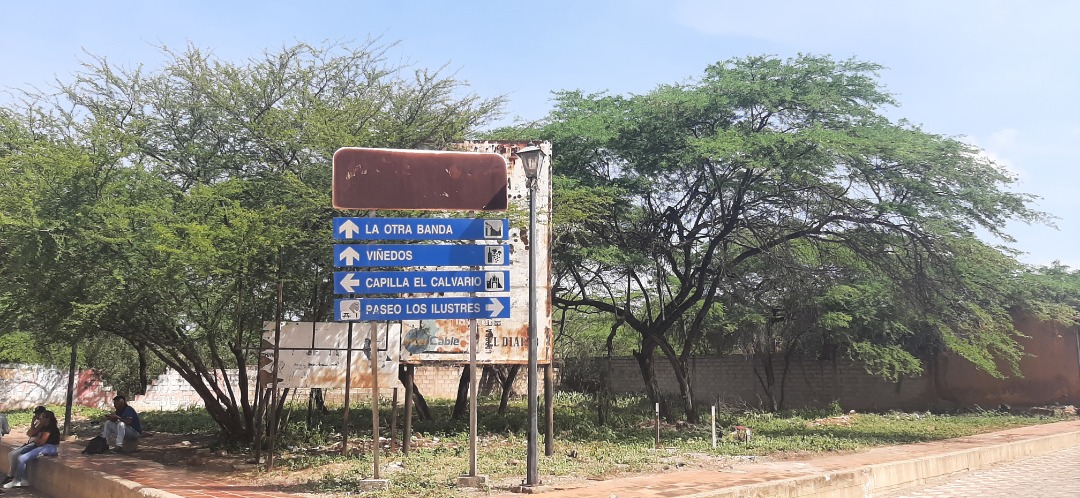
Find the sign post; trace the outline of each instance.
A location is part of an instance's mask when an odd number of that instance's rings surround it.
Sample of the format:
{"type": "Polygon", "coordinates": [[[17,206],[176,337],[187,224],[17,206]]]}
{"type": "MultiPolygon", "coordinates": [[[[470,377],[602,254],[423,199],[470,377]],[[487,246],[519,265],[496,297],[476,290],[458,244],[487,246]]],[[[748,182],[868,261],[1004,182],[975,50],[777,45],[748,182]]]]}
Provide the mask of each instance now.
{"type": "MultiPolygon", "coordinates": [[[[377,338],[377,321],[420,320],[469,320],[470,418],[470,472],[463,484],[471,486],[486,484],[486,477],[476,476],[476,350],[479,337],[477,319],[504,319],[510,316],[510,297],[476,294],[507,292],[510,273],[487,268],[509,265],[509,245],[485,243],[506,240],[510,222],[504,219],[414,218],[368,218],[344,217],[333,220],[334,239],[342,241],[484,241],[480,244],[334,244],[333,265],[345,268],[483,267],[467,271],[335,271],[334,282],[335,294],[375,294],[381,297],[335,299],[334,318],[342,322],[370,321],[372,338],[377,338]],[[415,297],[410,294],[455,293],[469,293],[468,297],[415,297]],[[380,296],[397,293],[411,296],[391,298],[380,296]]],[[[338,209],[375,210],[506,211],[508,202],[508,173],[506,159],[498,154],[345,148],[335,152],[333,168],[333,206],[338,209]]],[[[378,340],[372,340],[370,354],[373,375],[372,396],[374,486],[385,487],[386,483],[379,478],[379,395],[377,377],[378,340]]],[[[410,385],[406,394],[407,407],[412,393],[410,385]]]]}

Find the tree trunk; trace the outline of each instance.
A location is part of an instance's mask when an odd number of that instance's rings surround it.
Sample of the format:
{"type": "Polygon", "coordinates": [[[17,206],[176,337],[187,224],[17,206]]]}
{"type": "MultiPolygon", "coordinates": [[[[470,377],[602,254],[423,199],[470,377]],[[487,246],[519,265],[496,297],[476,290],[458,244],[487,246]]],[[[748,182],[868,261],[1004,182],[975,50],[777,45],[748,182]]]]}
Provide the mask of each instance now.
{"type": "Polygon", "coordinates": [[[148,363],[147,359],[146,346],[140,343],[136,347],[138,359],[138,370],[140,390],[139,394],[146,394],[149,385],[148,372],[148,363]]]}
{"type": "Polygon", "coordinates": [[[775,384],[775,374],[772,363],[772,357],[771,353],[764,352],[754,353],[755,360],[754,363],[754,373],[763,389],[769,404],[768,409],[772,412],[778,411],[778,406],[774,390],[775,384]]]}
{"type": "Polygon", "coordinates": [[[641,372],[647,395],[652,402],[659,405],[660,414],[662,418],[670,423],[674,423],[675,419],[663,396],[663,393],[656,378],[653,365],[655,345],[643,346],[642,351],[636,351],[632,352],[638,363],[640,372],[641,372]]]}
{"type": "Polygon", "coordinates": [[[612,370],[611,357],[610,353],[605,362],[605,367],[602,369],[599,389],[597,395],[597,422],[599,426],[607,426],[610,407],[611,389],[611,376],[612,370]]]}
{"type": "Polygon", "coordinates": [[[684,412],[688,423],[696,424],[700,421],[698,412],[694,403],[691,383],[690,372],[686,367],[685,363],[675,358],[672,363],[676,379],[678,383],[680,391],[680,395],[684,405],[684,412]]]}
{"type": "Polygon", "coordinates": [[[484,365],[481,370],[481,377],[478,382],[478,391],[481,396],[486,396],[491,395],[495,388],[499,384],[500,370],[504,367],[497,365],[484,365]]]}
{"type": "Polygon", "coordinates": [[[510,365],[505,376],[500,379],[500,382],[502,390],[500,404],[498,412],[501,415],[506,413],[510,398],[513,394],[513,386],[517,376],[521,368],[521,365],[514,364],[516,365],[510,365]]]}
{"type": "Polygon", "coordinates": [[[468,417],[469,404],[470,372],[470,368],[465,366],[460,377],[455,403],[451,417],[454,420],[461,420],[468,417]]]}
{"type": "MultiPolygon", "coordinates": [[[[420,420],[425,421],[429,421],[433,420],[429,405],[426,402],[426,400],[415,383],[413,383],[412,396],[415,409],[420,420]]],[[[406,366],[402,364],[399,368],[399,379],[403,385],[407,385],[406,372],[406,366]]]]}

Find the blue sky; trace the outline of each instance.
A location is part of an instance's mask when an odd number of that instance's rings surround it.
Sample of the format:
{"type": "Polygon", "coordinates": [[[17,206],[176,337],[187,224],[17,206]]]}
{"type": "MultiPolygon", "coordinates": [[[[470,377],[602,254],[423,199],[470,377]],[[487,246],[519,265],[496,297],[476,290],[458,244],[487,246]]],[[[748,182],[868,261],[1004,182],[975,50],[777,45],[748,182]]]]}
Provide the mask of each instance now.
{"type": "Polygon", "coordinates": [[[381,37],[384,42],[398,41],[391,58],[429,68],[444,66],[481,96],[507,95],[506,120],[542,118],[549,109],[551,91],[566,89],[644,94],[659,84],[686,81],[701,75],[706,65],[734,57],[767,54],[789,57],[801,52],[863,59],[887,66],[880,79],[902,105],[888,112],[892,118],[906,118],[930,132],[959,137],[980,147],[1020,178],[1018,190],[1042,197],[1035,206],[1056,216],[1057,227],[1009,225],[1027,264],[1047,264],[1056,259],[1074,268],[1080,267],[1080,168],[1076,146],[1080,143],[1080,2],[1069,0],[912,0],[901,2],[862,0],[775,1],[685,0],[474,1],[444,2],[411,0],[299,1],[0,1],[0,87],[48,86],[55,78],[67,81],[87,53],[106,57],[112,64],[157,66],[164,60],[156,46],[182,49],[189,43],[225,59],[239,61],[300,41],[312,43],[381,37]]]}

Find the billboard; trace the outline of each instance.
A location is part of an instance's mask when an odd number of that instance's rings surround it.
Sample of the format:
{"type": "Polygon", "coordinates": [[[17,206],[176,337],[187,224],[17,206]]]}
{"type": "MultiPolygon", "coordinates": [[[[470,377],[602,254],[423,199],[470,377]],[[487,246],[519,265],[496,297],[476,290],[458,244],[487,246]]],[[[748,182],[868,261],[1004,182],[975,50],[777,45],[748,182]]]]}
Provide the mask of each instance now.
{"type": "MultiPolygon", "coordinates": [[[[368,388],[372,387],[371,364],[369,352],[372,344],[370,323],[356,324],[333,322],[282,322],[279,348],[278,387],[344,388],[349,354],[349,327],[352,326],[351,379],[350,387],[355,388],[368,388]]],[[[400,333],[400,324],[383,322],[378,324],[378,334],[379,386],[388,388],[401,387],[398,376],[400,333]]],[[[272,383],[275,329],[275,322],[264,322],[259,368],[259,382],[266,386],[272,383]]]]}
{"type": "MultiPolygon", "coordinates": [[[[551,227],[551,143],[499,142],[476,141],[457,145],[463,150],[500,155],[506,159],[508,167],[508,237],[503,243],[509,246],[509,267],[500,268],[508,271],[510,313],[508,318],[478,319],[477,362],[483,364],[524,364],[528,363],[529,285],[536,285],[536,305],[539,364],[551,362],[551,278],[550,255],[551,227]],[[548,156],[539,169],[536,188],[536,241],[529,240],[529,191],[526,177],[520,161],[515,154],[517,150],[534,145],[539,146],[548,156]],[[529,251],[536,251],[536,282],[529,282],[529,251]]],[[[421,364],[431,362],[467,362],[469,357],[469,320],[453,319],[407,320],[402,322],[401,362],[408,364],[421,364]]],[[[477,297],[490,295],[478,292],[477,297]]]]}

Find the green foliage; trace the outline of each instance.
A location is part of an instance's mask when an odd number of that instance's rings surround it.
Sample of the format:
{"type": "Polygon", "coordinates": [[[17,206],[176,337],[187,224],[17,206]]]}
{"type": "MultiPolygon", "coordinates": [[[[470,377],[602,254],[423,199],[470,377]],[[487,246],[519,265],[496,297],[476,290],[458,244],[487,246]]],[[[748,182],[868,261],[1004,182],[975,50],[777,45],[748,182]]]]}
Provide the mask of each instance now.
{"type": "Polygon", "coordinates": [[[246,370],[264,322],[276,319],[275,283],[283,283],[284,316],[304,320],[325,320],[332,306],[329,287],[330,205],[330,163],[333,152],[343,146],[439,149],[464,137],[499,114],[503,98],[483,98],[467,92],[465,83],[436,71],[388,64],[384,57],[388,47],[372,39],[360,44],[295,45],[238,62],[220,60],[193,46],[177,52],[163,47],[160,70],[118,68],[95,56],[55,94],[26,93],[26,108],[0,110],[0,283],[0,319],[15,330],[31,331],[44,343],[94,342],[87,355],[115,387],[131,391],[137,384],[133,361],[142,352],[150,375],[167,366],[206,388],[206,402],[226,435],[249,440],[255,430],[243,415],[252,408],[204,373],[227,369],[246,370]]]}
{"type": "MultiPolygon", "coordinates": [[[[976,149],[953,138],[929,133],[905,121],[891,121],[882,110],[897,103],[877,79],[882,66],[864,61],[801,54],[788,60],[765,55],[737,58],[710,65],[698,79],[630,96],[560,92],[544,130],[558,152],[554,168],[570,198],[579,201],[595,191],[602,204],[579,203],[591,210],[577,213],[578,202],[565,209],[575,222],[560,229],[555,249],[556,305],[579,312],[597,311],[639,336],[641,358],[661,352],[677,373],[689,354],[706,349],[752,353],[768,371],[775,355],[807,352],[827,357],[846,356],[864,362],[870,372],[894,379],[920,371],[919,361],[946,351],[957,353],[994,375],[1013,374],[1020,354],[1008,311],[1017,265],[1008,252],[980,243],[973,234],[979,229],[1010,242],[1004,229],[1008,221],[1043,222],[1047,217],[1029,206],[1032,197],[1014,190],[1015,178],[976,149]]],[[[684,406],[693,412],[689,380],[677,374],[684,406]]],[[[780,376],[764,372],[770,390],[780,376]]],[[[654,385],[646,385],[655,400],[664,398],[654,385]]]]}
{"type": "MultiPolygon", "coordinates": [[[[33,419],[32,407],[24,410],[11,410],[1,412],[7,415],[9,425],[13,427],[28,427],[33,419]]],[[[72,409],[73,417],[100,418],[106,413],[104,411],[79,405],[75,405],[72,409]]],[[[47,409],[53,412],[57,416],[58,422],[62,427],[66,411],[66,407],[62,405],[45,405],[47,409]]],[[[23,436],[21,433],[15,437],[23,436]]]]}
{"type": "Polygon", "coordinates": [[[1065,327],[1075,327],[1080,325],[1080,270],[1073,270],[1058,261],[1048,266],[1026,269],[1020,277],[1016,290],[1016,310],[1029,314],[1038,320],[1055,323],[1065,327]]]}
{"type": "Polygon", "coordinates": [[[14,331],[4,334],[0,334],[0,363],[32,364],[47,365],[66,365],[70,358],[70,347],[66,347],[62,344],[56,344],[46,339],[27,332],[14,331]]]}

